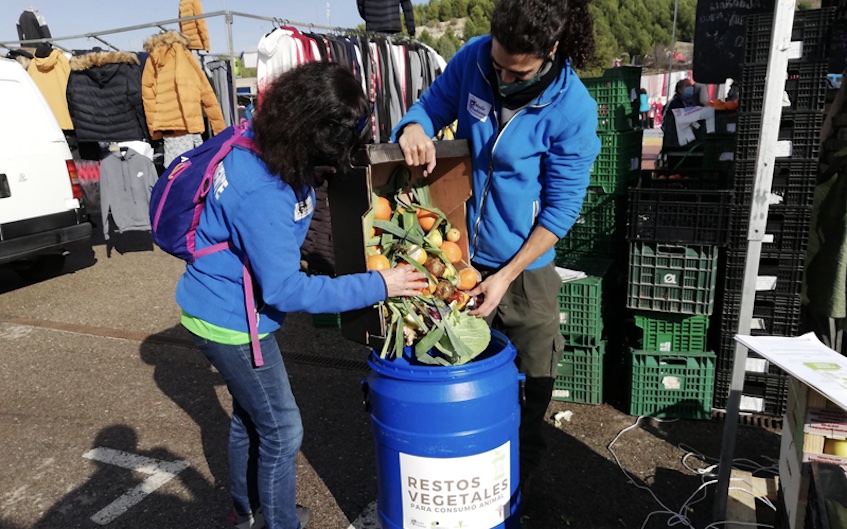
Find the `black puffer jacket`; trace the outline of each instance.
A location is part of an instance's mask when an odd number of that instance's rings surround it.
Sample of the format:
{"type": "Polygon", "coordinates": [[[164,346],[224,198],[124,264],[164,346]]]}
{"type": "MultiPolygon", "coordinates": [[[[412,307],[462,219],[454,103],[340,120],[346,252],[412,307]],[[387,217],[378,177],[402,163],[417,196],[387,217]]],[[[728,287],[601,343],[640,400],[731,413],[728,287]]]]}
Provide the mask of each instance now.
{"type": "Polygon", "coordinates": [[[410,36],[415,36],[415,26],[413,6],[411,0],[357,0],[359,14],[366,21],[366,30],[370,32],[387,33],[393,34],[402,32],[402,25],[399,14],[398,3],[402,8],[405,18],[407,30],[410,36]]]}
{"type": "Polygon", "coordinates": [[[78,141],[125,141],[142,140],[148,138],[141,94],[141,79],[142,71],[137,54],[126,52],[97,52],[74,57],[70,61],[71,72],[69,78],[67,93],[68,104],[78,141]]]}

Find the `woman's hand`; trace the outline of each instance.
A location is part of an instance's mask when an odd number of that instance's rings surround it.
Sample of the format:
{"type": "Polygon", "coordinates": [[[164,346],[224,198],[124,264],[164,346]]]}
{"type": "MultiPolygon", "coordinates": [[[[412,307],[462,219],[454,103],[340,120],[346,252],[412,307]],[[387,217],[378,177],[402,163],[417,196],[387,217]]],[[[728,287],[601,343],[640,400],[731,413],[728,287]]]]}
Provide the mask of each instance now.
{"type": "Polygon", "coordinates": [[[428,287],[428,283],[425,275],[419,272],[411,266],[402,266],[379,271],[385,281],[387,292],[387,297],[408,296],[414,296],[420,294],[421,290],[428,287]]]}
{"type": "Polygon", "coordinates": [[[425,177],[432,173],[436,165],[435,145],[431,138],[426,135],[422,126],[417,123],[411,123],[403,128],[398,142],[404,155],[406,164],[411,167],[426,165],[423,175],[425,177]]]}

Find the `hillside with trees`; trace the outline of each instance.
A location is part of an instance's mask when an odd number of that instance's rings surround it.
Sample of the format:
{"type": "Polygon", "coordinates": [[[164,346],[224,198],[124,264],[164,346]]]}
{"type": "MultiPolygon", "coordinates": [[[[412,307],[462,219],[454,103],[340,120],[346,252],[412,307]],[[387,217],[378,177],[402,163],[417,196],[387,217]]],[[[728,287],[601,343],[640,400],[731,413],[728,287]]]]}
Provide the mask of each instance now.
{"type": "MultiPolygon", "coordinates": [[[[666,67],[669,47],[672,39],[673,19],[675,0],[593,0],[589,7],[594,18],[595,44],[596,48],[594,60],[580,73],[591,75],[598,74],[619,58],[623,64],[635,63],[649,68],[654,65],[659,68],[666,67]]],[[[475,36],[488,33],[495,0],[432,0],[428,3],[414,6],[416,23],[418,28],[417,38],[436,49],[445,59],[449,59],[464,42],[475,36]]],[[[676,39],[681,42],[693,42],[695,18],[696,0],[679,0],[676,39]]]]}

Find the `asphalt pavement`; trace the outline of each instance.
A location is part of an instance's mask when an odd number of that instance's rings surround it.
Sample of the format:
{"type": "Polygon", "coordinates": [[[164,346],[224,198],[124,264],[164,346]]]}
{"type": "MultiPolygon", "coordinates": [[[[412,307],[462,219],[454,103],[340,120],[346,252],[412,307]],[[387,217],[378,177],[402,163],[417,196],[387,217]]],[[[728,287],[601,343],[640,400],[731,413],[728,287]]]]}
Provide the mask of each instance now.
{"type": "MultiPolygon", "coordinates": [[[[230,400],[220,377],[191,345],[178,323],[179,311],[172,294],[184,263],[152,247],[147,234],[127,234],[107,256],[106,245],[74,245],[63,276],[28,285],[9,270],[0,270],[0,488],[0,529],[118,528],[212,528],[230,526],[225,454],[230,400]]],[[[315,329],[309,315],[294,314],[285,322],[282,347],[304,420],[305,438],[298,460],[298,501],[314,510],[314,527],[329,528],[367,527],[376,493],[370,428],[360,390],[368,350],[342,338],[338,329],[315,329]]]]}

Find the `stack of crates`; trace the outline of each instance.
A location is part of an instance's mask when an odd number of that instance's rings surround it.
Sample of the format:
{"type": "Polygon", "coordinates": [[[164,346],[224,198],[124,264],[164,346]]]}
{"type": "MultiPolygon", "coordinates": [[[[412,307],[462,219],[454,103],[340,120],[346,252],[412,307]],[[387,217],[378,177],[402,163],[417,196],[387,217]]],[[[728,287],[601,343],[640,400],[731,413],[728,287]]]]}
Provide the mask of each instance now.
{"type": "Polygon", "coordinates": [[[598,106],[598,135],[601,141],[601,151],[591,169],[589,187],[580,215],[567,235],[556,246],[556,265],[585,272],[588,277],[575,281],[564,282],[559,295],[561,330],[566,346],[559,363],[559,369],[554,388],[554,399],[577,403],[598,404],[603,402],[603,368],[608,344],[605,307],[612,308],[616,277],[615,262],[624,252],[624,232],[626,213],[626,191],[640,172],[643,133],[640,128],[639,103],[641,67],[619,67],[606,70],[601,77],[581,79],[598,106]]]}
{"type": "Polygon", "coordinates": [[[560,329],[565,342],[565,348],[558,364],[558,371],[554,383],[553,400],[589,404],[599,404],[603,402],[603,366],[606,348],[604,337],[604,318],[608,303],[609,281],[614,277],[611,273],[612,260],[581,257],[563,264],[574,270],[579,270],[587,274],[585,278],[563,282],[559,295],[560,329]]]}
{"type": "MultiPolygon", "coordinates": [[[[758,272],[751,330],[754,335],[795,336],[798,332],[800,313],[800,293],[819,153],[819,138],[826,96],[829,35],[834,19],[834,8],[797,11],[794,18],[792,40],[796,58],[790,59],[787,70],[772,188],[767,197],[769,209],[758,272]]],[[[753,197],[757,153],[761,128],[765,81],[774,14],[763,14],[748,17],[739,109],[731,229],[724,267],[722,307],[718,324],[713,331],[718,357],[714,407],[725,408],[729,390],[735,346],[733,338],[738,328],[744,276],[751,204],[762,197],[753,197]]],[[[787,380],[784,373],[751,352],[747,365],[741,403],[742,411],[774,416],[783,415],[787,394],[787,380]]]]}
{"type": "Polygon", "coordinates": [[[641,67],[619,67],[606,70],[602,77],[581,79],[598,105],[598,135],[601,141],[601,151],[591,169],[589,186],[580,216],[567,235],[557,244],[557,254],[560,258],[573,260],[575,256],[585,256],[593,258],[614,258],[620,251],[625,210],[626,190],[640,170],[643,132],[639,128],[639,98],[641,67]]]}
{"type": "Polygon", "coordinates": [[[630,414],[670,418],[706,419],[710,418],[715,374],[715,354],[707,349],[707,334],[710,316],[714,311],[719,253],[729,238],[729,218],[727,212],[732,200],[732,191],[727,189],[728,173],[723,169],[711,167],[697,170],[689,169],[678,170],[662,169],[643,172],[637,186],[630,190],[628,227],[629,257],[627,307],[634,310],[633,319],[637,332],[633,333],[628,361],[630,414]]]}

